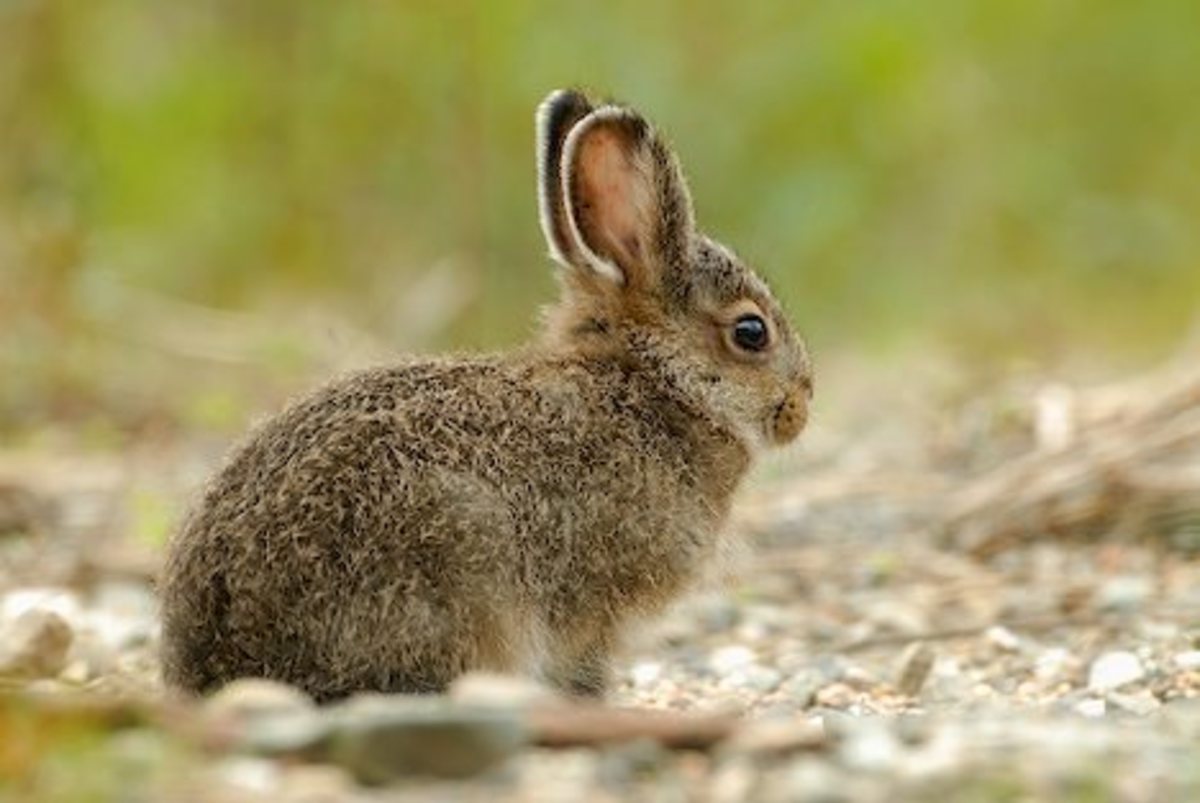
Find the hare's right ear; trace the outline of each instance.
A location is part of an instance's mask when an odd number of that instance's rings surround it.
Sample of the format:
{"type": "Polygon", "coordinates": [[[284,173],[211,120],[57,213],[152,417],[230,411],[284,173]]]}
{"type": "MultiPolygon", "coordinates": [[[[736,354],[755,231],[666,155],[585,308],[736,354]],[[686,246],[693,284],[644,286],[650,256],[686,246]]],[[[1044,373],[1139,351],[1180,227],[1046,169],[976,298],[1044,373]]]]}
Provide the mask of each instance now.
{"type": "Polygon", "coordinates": [[[571,232],[561,173],[564,145],[571,128],[593,110],[591,104],[583,94],[573,90],[558,90],[551,93],[539,106],[536,114],[538,189],[540,220],[551,257],[565,267],[582,264],[584,259],[571,232]]]}

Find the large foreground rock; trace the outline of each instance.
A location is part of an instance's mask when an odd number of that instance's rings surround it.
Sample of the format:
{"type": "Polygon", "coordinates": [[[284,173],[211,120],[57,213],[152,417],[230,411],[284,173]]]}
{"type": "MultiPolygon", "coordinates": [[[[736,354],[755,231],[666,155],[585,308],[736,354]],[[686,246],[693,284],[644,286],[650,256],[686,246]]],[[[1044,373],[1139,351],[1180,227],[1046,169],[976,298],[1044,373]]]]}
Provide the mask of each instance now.
{"type": "Polygon", "coordinates": [[[528,744],[530,733],[519,710],[456,704],[444,698],[432,698],[362,696],[340,707],[329,756],[364,783],[379,784],[413,775],[459,778],[475,775],[497,766],[528,744]]]}

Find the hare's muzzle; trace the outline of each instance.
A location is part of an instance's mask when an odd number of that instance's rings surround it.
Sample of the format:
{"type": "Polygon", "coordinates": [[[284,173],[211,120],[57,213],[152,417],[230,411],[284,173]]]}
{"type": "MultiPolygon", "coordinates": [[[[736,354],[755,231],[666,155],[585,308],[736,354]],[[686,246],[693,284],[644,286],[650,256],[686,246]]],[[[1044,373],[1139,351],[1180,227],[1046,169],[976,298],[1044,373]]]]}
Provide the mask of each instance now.
{"type": "Polygon", "coordinates": [[[793,441],[803,430],[808,420],[808,389],[803,386],[798,386],[789,390],[781,402],[777,405],[771,424],[771,433],[776,444],[783,445],[793,441]]]}

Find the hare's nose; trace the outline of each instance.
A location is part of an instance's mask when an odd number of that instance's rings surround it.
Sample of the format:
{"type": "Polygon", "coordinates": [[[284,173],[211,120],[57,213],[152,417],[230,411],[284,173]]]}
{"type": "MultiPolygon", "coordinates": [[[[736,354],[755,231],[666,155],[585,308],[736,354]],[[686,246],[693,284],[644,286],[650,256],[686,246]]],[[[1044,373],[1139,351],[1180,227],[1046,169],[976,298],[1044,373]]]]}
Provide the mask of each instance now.
{"type": "Polygon", "coordinates": [[[808,419],[808,400],[811,393],[811,386],[800,385],[791,389],[777,407],[773,419],[772,433],[777,444],[783,445],[792,441],[803,431],[808,419]]]}

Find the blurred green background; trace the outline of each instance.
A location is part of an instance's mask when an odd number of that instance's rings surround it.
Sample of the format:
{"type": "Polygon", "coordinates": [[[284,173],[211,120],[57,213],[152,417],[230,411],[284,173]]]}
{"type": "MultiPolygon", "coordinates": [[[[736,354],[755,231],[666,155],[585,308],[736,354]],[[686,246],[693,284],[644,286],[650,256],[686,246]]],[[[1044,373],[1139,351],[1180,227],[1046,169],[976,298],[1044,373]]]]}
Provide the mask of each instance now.
{"type": "Polygon", "coordinates": [[[1151,360],[1183,335],[1200,306],[1200,7],[1194,0],[957,0],[769,3],[673,2],[435,2],[0,0],[0,433],[26,440],[64,431],[101,444],[171,428],[238,429],[263,400],[297,390],[309,376],[399,350],[500,347],[525,337],[554,288],[535,216],[532,112],[554,86],[579,85],[632,102],[669,132],[689,172],[701,222],[768,274],[819,353],[942,348],[976,361],[1047,360],[1074,349],[1122,360],[1151,360]]]}

